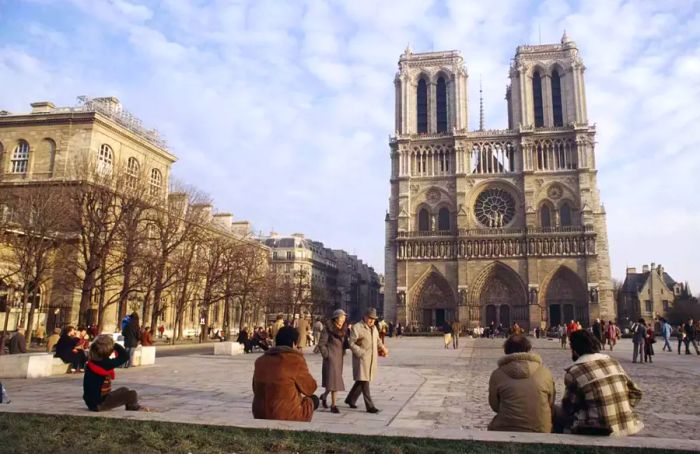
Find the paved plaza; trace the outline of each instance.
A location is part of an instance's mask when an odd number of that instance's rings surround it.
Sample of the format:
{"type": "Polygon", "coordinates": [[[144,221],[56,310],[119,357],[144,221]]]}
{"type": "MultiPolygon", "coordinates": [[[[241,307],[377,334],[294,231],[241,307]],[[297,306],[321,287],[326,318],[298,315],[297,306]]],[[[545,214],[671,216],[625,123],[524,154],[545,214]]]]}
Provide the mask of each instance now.
{"type": "MultiPolygon", "coordinates": [[[[493,415],[487,401],[489,376],[502,352],[502,340],[461,338],[458,350],[442,349],[442,337],[403,338],[386,340],[391,352],[390,358],[380,358],[379,377],[372,385],[373,398],[381,413],[374,415],[364,412],[361,400],[358,409],[352,410],[342,403],[345,393],[341,394],[340,415],[319,409],[311,423],[300,423],[253,420],[251,412],[253,363],[259,354],[224,357],[205,354],[159,358],[155,366],[118,370],[114,387],[127,386],[138,390],[143,404],[158,409],[154,413],[111,411],[99,416],[249,427],[259,427],[351,433],[422,436],[503,441],[548,441],[565,443],[626,445],[700,450],[700,356],[658,352],[652,364],[632,364],[631,359],[631,342],[624,339],[613,354],[645,393],[638,409],[646,428],[637,436],[619,440],[556,435],[520,434],[487,432],[486,427],[493,415]]],[[[67,375],[42,379],[3,381],[12,400],[12,404],[0,406],[1,411],[50,413],[95,416],[85,408],[82,398],[82,375],[67,375]]],[[[569,349],[562,350],[557,340],[533,340],[534,348],[552,371],[556,381],[558,400],[563,392],[563,370],[571,361],[569,349]]],[[[311,371],[320,384],[321,358],[308,350],[306,357],[311,371]]],[[[345,383],[348,390],[352,383],[351,361],[348,353],[345,364],[345,383]]]]}

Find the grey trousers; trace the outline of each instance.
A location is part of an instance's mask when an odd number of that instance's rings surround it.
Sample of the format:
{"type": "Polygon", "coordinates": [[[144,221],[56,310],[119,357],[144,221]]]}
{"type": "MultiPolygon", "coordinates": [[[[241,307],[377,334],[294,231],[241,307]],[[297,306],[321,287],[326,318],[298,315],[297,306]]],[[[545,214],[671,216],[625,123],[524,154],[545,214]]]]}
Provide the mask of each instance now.
{"type": "Polygon", "coordinates": [[[365,405],[367,410],[371,409],[375,407],[371,398],[370,391],[369,381],[355,381],[354,384],[346,398],[346,402],[354,406],[361,393],[364,399],[365,405]]]}

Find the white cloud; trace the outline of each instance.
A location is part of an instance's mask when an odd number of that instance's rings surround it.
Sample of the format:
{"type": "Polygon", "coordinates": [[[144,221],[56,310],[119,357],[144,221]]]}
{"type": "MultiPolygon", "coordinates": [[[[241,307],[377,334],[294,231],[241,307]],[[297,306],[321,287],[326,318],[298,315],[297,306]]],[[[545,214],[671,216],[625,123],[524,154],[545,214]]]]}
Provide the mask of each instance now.
{"type": "MultiPolygon", "coordinates": [[[[415,51],[458,49],[463,53],[470,76],[470,126],[478,126],[478,86],[482,76],[488,128],[506,127],[504,94],[510,61],[517,45],[530,42],[557,42],[564,28],[577,43],[585,62],[589,117],[597,126],[599,181],[607,213],[613,272],[620,277],[626,264],[662,263],[675,279],[688,279],[700,289],[700,273],[695,265],[700,252],[696,236],[700,203],[692,197],[700,164],[697,102],[700,98],[700,12],[689,2],[601,0],[580,2],[551,0],[535,4],[519,1],[422,1],[382,2],[359,0],[318,2],[166,0],[150,6],[119,0],[103,2],[73,0],[80,16],[63,25],[34,18],[29,37],[6,36],[0,49],[0,86],[13,87],[11,93],[2,91],[0,107],[17,111],[38,98],[68,103],[78,94],[107,95],[117,93],[128,108],[165,133],[179,159],[175,174],[211,193],[220,209],[251,220],[258,228],[285,232],[302,231],[335,247],[353,251],[379,269],[383,269],[384,219],[389,187],[388,135],[393,132],[393,79],[399,54],[409,42],[415,51]],[[68,42],[49,53],[36,39],[60,43],[59,34],[68,42]]],[[[75,13],[55,6],[56,15],[75,13]]]]}

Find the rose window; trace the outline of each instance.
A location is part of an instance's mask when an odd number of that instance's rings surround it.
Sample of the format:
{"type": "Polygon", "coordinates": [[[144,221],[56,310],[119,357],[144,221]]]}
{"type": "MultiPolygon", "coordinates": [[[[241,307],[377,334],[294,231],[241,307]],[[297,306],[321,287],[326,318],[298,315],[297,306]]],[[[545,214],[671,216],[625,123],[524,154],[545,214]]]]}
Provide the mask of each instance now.
{"type": "Polygon", "coordinates": [[[496,188],[491,188],[483,191],[478,195],[474,208],[474,213],[479,223],[485,227],[494,228],[500,228],[509,224],[512,220],[515,214],[515,202],[510,193],[502,189],[496,188]]]}

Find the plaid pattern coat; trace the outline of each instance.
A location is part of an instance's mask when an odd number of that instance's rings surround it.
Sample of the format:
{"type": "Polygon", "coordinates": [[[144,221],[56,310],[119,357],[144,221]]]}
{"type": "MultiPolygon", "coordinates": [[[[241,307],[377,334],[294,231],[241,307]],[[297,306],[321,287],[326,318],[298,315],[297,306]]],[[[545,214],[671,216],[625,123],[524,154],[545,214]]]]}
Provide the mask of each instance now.
{"type": "Polygon", "coordinates": [[[641,400],[642,392],[631,380],[617,361],[605,354],[596,353],[581,356],[576,362],[566,369],[565,380],[565,392],[562,402],[563,410],[572,418],[571,433],[580,433],[598,429],[610,430],[612,436],[622,436],[636,434],[644,428],[643,424],[633,412],[633,407],[641,400]]]}

